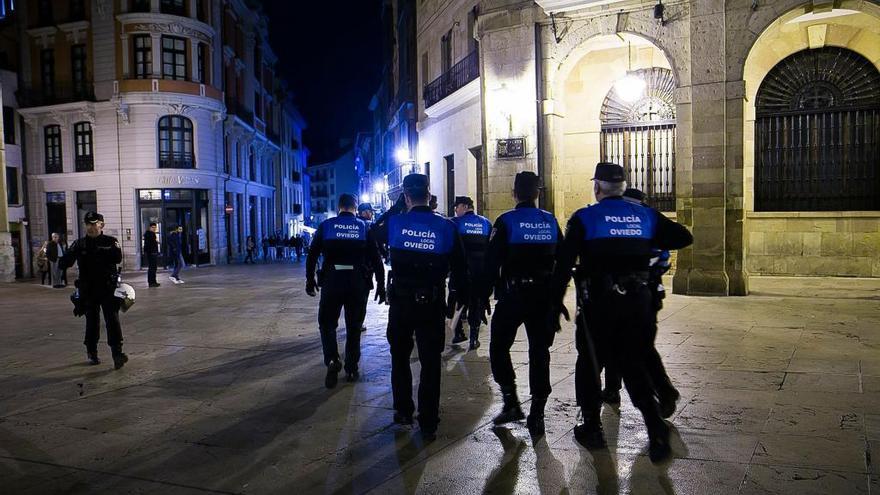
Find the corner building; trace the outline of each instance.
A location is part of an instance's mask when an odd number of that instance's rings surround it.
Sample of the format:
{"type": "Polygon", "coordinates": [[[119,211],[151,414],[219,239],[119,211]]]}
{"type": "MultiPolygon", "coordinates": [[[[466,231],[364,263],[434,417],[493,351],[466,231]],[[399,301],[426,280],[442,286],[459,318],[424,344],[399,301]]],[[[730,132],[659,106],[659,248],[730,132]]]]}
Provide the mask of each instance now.
{"type": "Polygon", "coordinates": [[[427,0],[419,3],[419,68],[421,95],[419,118],[419,161],[447,164],[445,174],[432,174],[432,186],[445,203],[458,194],[472,194],[491,218],[513,206],[509,191],[516,172],[530,169],[545,178],[543,205],[563,221],[579,207],[594,201],[590,182],[596,162],[607,160],[623,164],[630,184],[645,190],[655,206],[693,230],[695,245],[678,253],[673,289],[678,294],[747,295],[749,275],[839,276],[880,277],[880,3],[872,0],[678,1],[651,2],[632,0],[539,0],[535,2],[427,0]],[[475,13],[475,51],[468,38],[470,13],[475,13]],[[452,129],[464,135],[451,140],[433,129],[452,129]],[[481,143],[472,146],[478,117],[481,143]],[[478,60],[479,74],[470,70],[472,58],[478,60]]]}
{"type": "Polygon", "coordinates": [[[143,267],[141,237],[150,222],[159,223],[163,253],[165,236],[173,224],[185,227],[184,256],[188,263],[227,263],[240,255],[246,235],[260,236],[282,227],[274,193],[283,176],[280,139],[282,127],[283,88],[271,69],[276,60],[267,43],[266,18],[237,0],[140,0],[67,2],[51,1],[25,1],[19,6],[22,58],[18,103],[26,124],[29,215],[33,244],[57,231],[69,242],[82,235],[81,216],[94,208],[105,216],[107,233],[121,240],[126,270],[143,267]]]}

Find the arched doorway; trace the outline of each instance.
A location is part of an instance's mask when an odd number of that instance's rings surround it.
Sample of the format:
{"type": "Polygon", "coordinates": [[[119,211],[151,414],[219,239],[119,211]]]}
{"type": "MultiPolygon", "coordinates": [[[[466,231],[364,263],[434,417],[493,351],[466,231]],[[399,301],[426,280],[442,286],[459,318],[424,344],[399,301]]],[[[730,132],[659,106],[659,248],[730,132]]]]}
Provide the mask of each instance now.
{"type": "Polygon", "coordinates": [[[648,39],[629,33],[594,36],[581,44],[572,54],[578,58],[564,60],[555,75],[554,93],[561,106],[553,125],[552,204],[558,218],[566,218],[577,209],[594,201],[591,182],[596,163],[603,161],[616,161],[628,169],[629,179],[633,185],[650,191],[667,211],[674,211],[675,111],[674,94],[677,84],[670,62],[663,51],[648,39]],[[638,97],[622,98],[618,94],[619,82],[626,77],[635,77],[643,82],[643,87],[638,97]]]}
{"type": "Polygon", "coordinates": [[[651,204],[660,210],[670,212],[675,210],[675,160],[676,118],[674,97],[675,83],[671,70],[658,67],[653,67],[632,72],[634,76],[645,82],[645,88],[642,97],[632,101],[625,100],[613,87],[606,95],[600,114],[601,129],[600,146],[600,161],[616,163],[624,167],[628,185],[643,191],[651,204]]]}
{"type": "Polygon", "coordinates": [[[869,3],[843,0],[830,11],[819,14],[800,8],[785,13],[764,29],[750,49],[744,63],[743,148],[744,268],[752,275],[837,276],[880,277],[880,205],[877,200],[880,149],[880,7],[869,3]]]}

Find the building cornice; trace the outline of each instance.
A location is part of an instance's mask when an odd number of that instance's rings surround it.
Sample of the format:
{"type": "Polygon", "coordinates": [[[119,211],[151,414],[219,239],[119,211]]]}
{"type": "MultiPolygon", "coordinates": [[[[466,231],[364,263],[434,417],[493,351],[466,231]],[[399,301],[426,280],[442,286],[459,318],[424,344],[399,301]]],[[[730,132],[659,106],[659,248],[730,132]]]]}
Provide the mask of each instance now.
{"type": "Polygon", "coordinates": [[[33,38],[39,40],[42,48],[45,49],[54,44],[54,37],[57,30],[56,26],[47,26],[49,27],[44,27],[29,29],[26,32],[33,38]]]}
{"type": "Polygon", "coordinates": [[[213,28],[207,24],[190,18],[157,13],[127,13],[118,15],[117,19],[123,26],[123,31],[128,33],[137,32],[173,35],[191,37],[207,43],[212,43],[216,33],[213,28]]]}

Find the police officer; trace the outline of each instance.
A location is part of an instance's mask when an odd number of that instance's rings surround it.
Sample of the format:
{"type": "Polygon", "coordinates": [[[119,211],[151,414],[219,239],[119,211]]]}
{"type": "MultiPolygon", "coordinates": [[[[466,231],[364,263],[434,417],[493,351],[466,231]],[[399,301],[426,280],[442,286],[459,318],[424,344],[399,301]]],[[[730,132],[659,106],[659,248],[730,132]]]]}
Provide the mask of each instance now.
{"type": "Polygon", "coordinates": [[[119,319],[120,300],[114,294],[119,282],[117,265],[122,262],[122,251],[116,238],[103,234],[104,220],[103,215],[90,210],[84,216],[86,236],[75,241],[61,260],[62,269],[70,268],[74,263],[78,264],[79,274],[76,284],[79,292],[80,304],[84,311],[86,319],[85,337],[84,341],[89,362],[94,365],[101,364],[96,350],[100,335],[100,314],[103,313],[107,334],[107,342],[111,349],[115,369],[120,369],[129,359],[122,351],[123,336],[119,319]]]}
{"type": "Polygon", "coordinates": [[[378,226],[377,237],[380,242],[387,242],[390,251],[391,265],[389,300],[390,304],[387,334],[391,349],[394,422],[401,424],[412,424],[415,407],[412,398],[412,379],[410,365],[414,334],[421,366],[421,372],[418,395],[418,420],[423,438],[429,441],[435,439],[439,416],[439,406],[441,359],[445,337],[445,301],[446,279],[451,271],[450,284],[461,289],[457,293],[460,304],[468,301],[465,254],[457,229],[452,222],[434,213],[428,205],[430,197],[427,175],[411,174],[404,178],[403,185],[405,200],[409,212],[388,217],[386,222],[378,226]]]}
{"type": "Polygon", "coordinates": [[[336,330],[340,313],[343,308],[346,327],[345,368],[347,381],[354,382],[359,378],[358,363],[360,356],[360,335],[366,307],[365,299],[369,296],[368,284],[374,275],[378,286],[376,298],[381,303],[385,303],[384,271],[375,240],[363,221],[355,217],[357,206],[356,198],[350,194],[341,194],[338,201],[339,215],[322,222],[317,228],[306,262],[306,293],[314,298],[320,285],[322,294],[320,298],[318,320],[326,368],[325,386],[330,389],[336,386],[339,372],[342,368],[337,347],[336,330]],[[323,255],[320,284],[316,280],[316,269],[318,258],[323,255]]]}
{"type": "Polygon", "coordinates": [[[148,286],[151,288],[158,287],[162,284],[159,284],[156,277],[159,252],[159,246],[157,238],[158,227],[156,222],[151,222],[147,230],[143,236],[143,250],[146,255],[148,264],[148,286]]]}
{"type": "Polygon", "coordinates": [[[373,222],[374,214],[374,210],[371,203],[365,202],[358,205],[357,212],[358,218],[365,222],[368,228],[372,226],[373,222]]]}
{"type": "Polygon", "coordinates": [[[576,368],[576,396],[585,421],[574,429],[576,439],[590,448],[600,448],[606,446],[599,416],[601,403],[598,371],[601,366],[607,364],[619,370],[632,402],[642,413],[648,431],[649,443],[649,457],[656,463],[670,455],[669,426],[662,420],[646,366],[647,356],[653,346],[652,330],[654,314],[649,279],[649,267],[653,249],[681,249],[694,240],[686,228],[670,220],[655,210],[625,201],[622,196],[626,186],[623,168],[613,163],[598,163],[594,178],[594,192],[598,202],[575,212],[568,222],[566,236],[561,248],[554,278],[556,298],[564,295],[575,262],[579,260],[576,275],[579,311],[576,329],[576,342],[578,353],[576,368]]]}
{"type": "Polygon", "coordinates": [[[549,373],[550,357],[549,349],[555,337],[560,311],[552,311],[558,302],[551,300],[551,283],[558,246],[562,239],[562,233],[554,215],[536,207],[541,182],[536,174],[527,171],[518,173],[515,179],[513,195],[517,203],[516,208],[501,215],[494,223],[486,257],[487,265],[487,288],[495,287],[497,302],[491,324],[490,361],[493,375],[502,392],[503,409],[493,420],[497,425],[524,419],[516,391],[515,374],[511,361],[510,350],[520,325],[525,324],[529,345],[529,379],[532,401],[527,426],[532,434],[539,435],[544,433],[544,409],[551,390],[549,373]],[[555,324],[551,321],[554,314],[557,318],[555,324]]]}
{"type": "MultiPolygon", "coordinates": [[[[483,279],[485,275],[484,271],[485,257],[492,225],[488,219],[475,213],[473,200],[466,196],[457,196],[454,201],[454,216],[452,220],[456,225],[464,246],[468,267],[468,278],[467,283],[472,287],[480,287],[485,285],[483,279]]],[[[479,337],[480,326],[485,314],[489,309],[488,300],[480,298],[480,291],[473,290],[468,304],[465,309],[470,330],[469,350],[474,350],[480,346],[479,337]]],[[[456,344],[467,340],[464,333],[463,326],[464,314],[455,331],[452,342],[456,344]]]]}

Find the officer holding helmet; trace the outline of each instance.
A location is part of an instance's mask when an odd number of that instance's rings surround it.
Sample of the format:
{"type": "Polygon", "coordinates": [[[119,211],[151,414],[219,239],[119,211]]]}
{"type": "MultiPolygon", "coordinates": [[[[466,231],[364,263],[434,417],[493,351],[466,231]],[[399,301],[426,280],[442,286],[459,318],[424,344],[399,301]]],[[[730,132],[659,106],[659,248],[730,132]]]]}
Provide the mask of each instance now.
{"type": "Polygon", "coordinates": [[[486,257],[487,269],[485,292],[496,286],[497,302],[491,324],[490,361],[493,375],[502,392],[503,409],[493,420],[497,425],[524,419],[516,391],[515,374],[510,355],[519,325],[525,325],[529,343],[529,378],[532,400],[527,425],[532,435],[544,434],[544,409],[551,390],[549,371],[551,346],[558,328],[561,302],[551,299],[551,283],[558,246],[562,239],[562,233],[554,216],[536,206],[540,190],[540,179],[534,172],[525,171],[516,174],[513,193],[516,201],[516,208],[501,215],[494,224],[486,257]]]}
{"type": "Polygon", "coordinates": [[[343,309],[346,327],[345,368],[347,381],[354,382],[359,378],[360,338],[369,291],[368,287],[374,275],[378,286],[376,298],[381,303],[385,303],[384,270],[374,238],[364,222],[355,216],[357,205],[356,198],[350,194],[341,194],[338,201],[339,215],[322,222],[317,228],[306,262],[306,291],[309,296],[315,297],[319,285],[316,279],[316,268],[319,257],[323,255],[322,276],[318,320],[327,374],[325,378],[325,386],[330,389],[336,386],[339,372],[342,368],[337,346],[336,331],[340,314],[343,309]]]}
{"type": "Polygon", "coordinates": [[[394,421],[399,424],[412,424],[415,407],[412,398],[412,378],[410,364],[414,335],[421,367],[421,374],[418,395],[418,420],[423,438],[428,441],[435,439],[439,418],[439,403],[442,353],[445,339],[445,303],[446,279],[451,271],[450,284],[461,289],[457,293],[460,303],[467,303],[468,293],[465,254],[458,231],[452,222],[434,213],[429,206],[430,195],[427,176],[420,174],[410,174],[403,179],[405,202],[408,212],[391,216],[376,229],[379,242],[386,242],[390,251],[391,267],[391,282],[388,296],[390,304],[387,335],[391,349],[394,421]]]}
{"type": "Polygon", "coordinates": [[[111,351],[115,369],[120,369],[129,359],[122,351],[123,338],[119,316],[121,300],[114,295],[119,281],[118,265],[122,262],[122,251],[116,238],[103,234],[104,220],[103,215],[90,210],[83,218],[86,235],[73,243],[60,262],[62,269],[70,268],[74,264],[78,265],[79,275],[76,285],[79,291],[80,305],[86,317],[85,344],[89,362],[94,365],[101,364],[96,350],[100,335],[100,314],[103,314],[107,333],[107,341],[111,351]]]}
{"type": "MultiPolygon", "coordinates": [[[[488,219],[475,213],[473,200],[466,196],[457,196],[454,201],[454,216],[452,220],[456,225],[464,246],[468,267],[468,283],[470,287],[479,287],[485,285],[483,281],[484,275],[485,254],[488,246],[492,225],[488,219]]],[[[481,323],[485,317],[484,314],[489,311],[488,300],[480,298],[480,290],[472,290],[470,300],[466,308],[467,316],[470,332],[470,342],[469,349],[474,350],[480,346],[479,335],[481,323]]],[[[467,340],[463,327],[465,319],[463,315],[455,331],[455,335],[452,341],[455,344],[467,340]]]]}
{"type": "Polygon", "coordinates": [[[603,448],[605,442],[599,415],[601,404],[598,371],[604,362],[619,370],[632,402],[642,413],[648,431],[650,460],[658,462],[670,456],[669,427],[662,419],[646,366],[646,357],[653,346],[652,333],[654,314],[649,279],[650,262],[654,249],[680,249],[692,243],[693,238],[686,228],[670,220],[655,210],[623,200],[626,184],[623,168],[613,163],[598,163],[594,178],[594,192],[598,202],[575,212],[568,222],[565,240],[561,247],[554,277],[555,297],[564,296],[574,265],[578,261],[576,276],[579,311],[576,329],[577,360],[576,367],[576,396],[585,421],[574,429],[576,439],[590,448],[603,448]]]}

